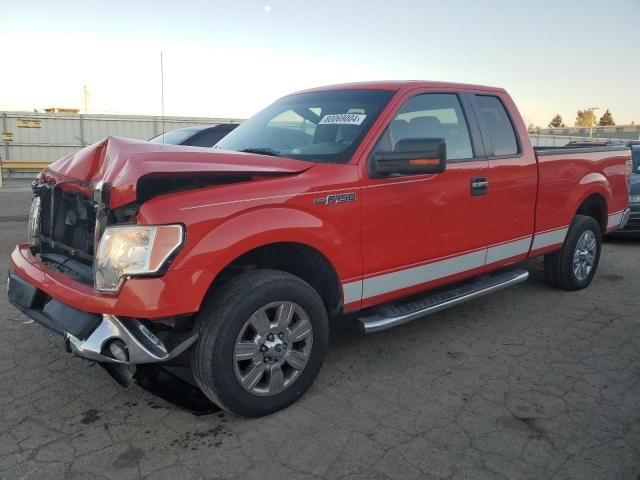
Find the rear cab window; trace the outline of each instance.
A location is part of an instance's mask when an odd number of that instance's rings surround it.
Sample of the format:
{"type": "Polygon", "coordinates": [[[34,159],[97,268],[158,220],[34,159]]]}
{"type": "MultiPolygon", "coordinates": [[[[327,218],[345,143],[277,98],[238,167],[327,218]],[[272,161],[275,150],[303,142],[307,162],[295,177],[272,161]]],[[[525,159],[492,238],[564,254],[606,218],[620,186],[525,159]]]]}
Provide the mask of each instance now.
{"type": "Polygon", "coordinates": [[[514,127],[505,107],[502,102],[497,96],[489,95],[475,95],[476,104],[479,111],[481,125],[484,135],[488,137],[493,149],[493,156],[497,157],[504,156],[513,156],[518,155],[520,151],[514,127]]]}

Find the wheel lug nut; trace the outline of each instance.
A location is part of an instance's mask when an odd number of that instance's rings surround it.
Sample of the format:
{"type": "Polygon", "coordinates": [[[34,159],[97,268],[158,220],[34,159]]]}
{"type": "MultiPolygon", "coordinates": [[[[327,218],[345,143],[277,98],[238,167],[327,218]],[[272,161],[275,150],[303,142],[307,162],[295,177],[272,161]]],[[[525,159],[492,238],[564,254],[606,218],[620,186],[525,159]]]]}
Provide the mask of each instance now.
{"type": "Polygon", "coordinates": [[[287,344],[285,342],[282,346],[283,349],[286,349],[287,348],[287,344]]]}
{"type": "Polygon", "coordinates": [[[270,341],[274,341],[274,335],[271,333],[270,332],[267,336],[267,340],[270,341]]]}
{"type": "Polygon", "coordinates": [[[263,353],[267,351],[269,349],[265,346],[263,344],[260,348],[260,351],[263,353]]]}
{"type": "Polygon", "coordinates": [[[281,331],[279,334],[278,332],[278,337],[281,339],[285,338],[284,337],[284,335],[281,331]]]}

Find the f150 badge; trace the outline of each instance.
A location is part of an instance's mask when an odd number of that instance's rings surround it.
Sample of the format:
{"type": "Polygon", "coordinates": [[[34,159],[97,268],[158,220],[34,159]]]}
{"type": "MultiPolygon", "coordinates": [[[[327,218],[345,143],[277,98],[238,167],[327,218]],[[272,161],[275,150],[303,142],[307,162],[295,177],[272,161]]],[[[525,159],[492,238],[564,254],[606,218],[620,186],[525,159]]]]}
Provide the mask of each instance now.
{"type": "Polygon", "coordinates": [[[350,193],[338,194],[331,194],[324,197],[314,199],[313,203],[319,205],[328,205],[355,201],[357,198],[355,191],[350,193]]]}

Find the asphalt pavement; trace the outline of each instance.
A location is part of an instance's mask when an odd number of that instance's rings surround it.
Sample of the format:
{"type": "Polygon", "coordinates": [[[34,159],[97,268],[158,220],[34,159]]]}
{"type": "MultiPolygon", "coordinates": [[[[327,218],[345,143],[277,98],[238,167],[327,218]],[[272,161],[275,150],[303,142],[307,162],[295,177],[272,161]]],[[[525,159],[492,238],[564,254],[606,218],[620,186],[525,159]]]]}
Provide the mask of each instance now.
{"type": "MultiPolygon", "coordinates": [[[[64,352],[61,339],[37,325],[9,305],[4,292],[0,297],[0,478],[5,479],[247,479],[577,479],[638,479],[640,474],[640,239],[607,241],[593,286],[575,293],[551,289],[542,281],[542,264],[538,259],[524,264],[533,273],[527,283],[382,333],[363,336],[349,324],[333,324],[328,358],[314,386],[296,405],[269,417],[249,420],[218,412],[196,416],[138,387],[122,389],[100,368],[64,352]]],[[[11,247],[25,239],[29,200],[28,186],[18,182],[0,188],[0,272],[7,272],[11,247]]],[[[5,291],[6,277],[0,276],[0,290],[5,291]]]]}

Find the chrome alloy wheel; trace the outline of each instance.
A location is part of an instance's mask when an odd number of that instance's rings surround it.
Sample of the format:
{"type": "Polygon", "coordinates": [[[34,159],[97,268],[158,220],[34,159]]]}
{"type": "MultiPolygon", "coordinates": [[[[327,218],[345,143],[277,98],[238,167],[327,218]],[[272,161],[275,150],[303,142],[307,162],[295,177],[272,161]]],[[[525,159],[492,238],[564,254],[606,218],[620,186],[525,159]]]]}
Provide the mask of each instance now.
{"type": "Polygon", "coordinates": [[[578,281],[583,281],[588,277],[592,270],[594,265],[597,251],[597,243],[595,234],[590,230],[585,230],[579,238],[574,252],[573,261],[573,271],[575,276],[578,281]]]}
{"type": "Polygon", "coordinates": [[[282,392],[296,381],[304,369],[309,359],[313,341],[313,329],[308,314],[297,303],[286,301],[271,302],[256,311],[244,324],[236,340],[233,355],[234,372],[238,381],[247,392],[259,396],[270,396],[282,392]]]}

